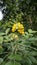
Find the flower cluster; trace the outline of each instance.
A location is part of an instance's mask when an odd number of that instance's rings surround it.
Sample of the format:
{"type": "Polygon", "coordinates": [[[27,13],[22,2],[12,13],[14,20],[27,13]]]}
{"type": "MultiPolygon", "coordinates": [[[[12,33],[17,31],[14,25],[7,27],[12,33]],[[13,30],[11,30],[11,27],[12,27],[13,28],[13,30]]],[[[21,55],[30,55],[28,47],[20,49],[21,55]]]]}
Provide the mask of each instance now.
{"type": "Polygon", "coordinates": [[[12,32],[15,32],[16,30],[21,34],[23,35],[24,33],[24,27],[19,21],[18,23],[14,23],[14,25],[12,27],[12,32]]]}

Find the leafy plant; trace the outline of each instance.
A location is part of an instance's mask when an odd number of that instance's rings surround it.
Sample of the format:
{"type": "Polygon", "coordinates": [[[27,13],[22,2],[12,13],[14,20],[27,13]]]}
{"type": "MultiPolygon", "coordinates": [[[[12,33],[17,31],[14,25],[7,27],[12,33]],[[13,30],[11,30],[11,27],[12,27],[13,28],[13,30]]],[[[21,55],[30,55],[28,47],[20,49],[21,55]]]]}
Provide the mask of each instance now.
{"type": "MultiPolygon", "coordinates": [[[[3,20],[0,21],[0,65],[37,65],[37,1],[35,0],[4,0],[2,1],[0,0],[0,3],[3,3],[1,4],[0,5],[1,8],[4,6],[7,8],[2,10],[3,12],[4,17],[3,20]],[[24,33],[22,36],[17,30],[17,28],[15,32],[12,32],[12,25],[14,29],[13,23],[14,24],[17,23],[17,25],[19,21],[22,29],[23,27],[23,31],[21,32],[25,32],[24,33]]],[[[21,30],[16,24],[16,28],[17,26],[20,30],[21,31],[21,30]]]]}

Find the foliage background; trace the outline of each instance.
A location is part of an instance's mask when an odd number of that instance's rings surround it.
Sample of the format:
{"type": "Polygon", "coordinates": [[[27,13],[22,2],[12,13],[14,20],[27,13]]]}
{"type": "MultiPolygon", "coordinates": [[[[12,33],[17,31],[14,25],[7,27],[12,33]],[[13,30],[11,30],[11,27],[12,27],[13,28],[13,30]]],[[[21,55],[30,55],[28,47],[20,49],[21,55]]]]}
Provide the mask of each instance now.
{"type": "Polygon", "coordinates": [[[0,0],[1,1],[5,2],[2,4],[1,3],[2,9],[5,5],[6,7],[7,8],[3,10],[4,17],[2,21],[0,21],[0,64],[3,65],[10,65],[8,64],[13,65],[11,64],[16,65],[28,65],[26,64],[31,65],[37,65],[37,33],[34,32],[37,31],[37,0],[0,0]],[[24,36],[22,36],[16,32],[15,33],[19,35],[19,40],[15,40],[14,38],[14,41],[12,37],[11,37],[13,34],[11,30],[12,26],[15,22],[20,22],[24,25],[25,29],[26,32],[24,36]],[[27,30],[30,29],[30,32],[27,30]],[[18,46],[19,44],[19,48],[18,46]],[[36,31],[33,31],[34,30],[36,31]]]}

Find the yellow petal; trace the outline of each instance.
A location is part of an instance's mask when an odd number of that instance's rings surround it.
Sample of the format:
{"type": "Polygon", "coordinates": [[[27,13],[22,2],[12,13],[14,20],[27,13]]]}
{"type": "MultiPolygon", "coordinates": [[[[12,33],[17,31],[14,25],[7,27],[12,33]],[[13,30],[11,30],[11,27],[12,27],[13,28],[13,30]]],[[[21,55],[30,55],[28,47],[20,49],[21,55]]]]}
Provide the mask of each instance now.
{"type": "Polygon", "coordinates": [[[16,30],[16,25],[15,23],[12,27],[12,32],[15,32],[16,30]]]}
{"type": "Polygon", "coordinates": [[[15,23],[12,27],[12,28],[16,28],[16,24],[15,23]]]}
{"type": "Polygon", "coordinates": [[[23,29],[25,27],[20,23],[18,23],[18,29],[23,29]]]}
{"type": "Polygon", "coordinates": [[[24,33],[26,32],[22,32],[22,36],[24,33]]]}
{"type": "Polygon", "coordinates": [[[18,24],[17,22],[18,28],[20,28],[20,24],[21,26],[20,21],[18,24]]]}

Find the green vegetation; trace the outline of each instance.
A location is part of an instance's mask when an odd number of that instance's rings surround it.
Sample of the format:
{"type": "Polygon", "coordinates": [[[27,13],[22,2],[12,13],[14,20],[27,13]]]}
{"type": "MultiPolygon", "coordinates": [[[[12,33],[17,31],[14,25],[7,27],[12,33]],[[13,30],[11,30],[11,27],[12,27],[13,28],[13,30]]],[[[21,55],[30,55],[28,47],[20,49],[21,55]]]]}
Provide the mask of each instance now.
{"type": "Polygon", "coordinates": [[[37,0],[3,0],[4,4],[5,6],[6,4],[6,8],[5,12],[4,17],[0,22],[0,65],[37,65],[37,0]],[[13,32],[12,30],[12,26],[15,24],[16,24],[16,26],[13,27],[15,27],[14,30],[15,28],[18,29],[19,27],[20,31],[24,32],[24,34],[23,35],[17,31],[17,30],[13,32]],[[20,22],[20,25],[17,26],[17,24],[16,23],[17,23],[20,22]],[[21,30],[23,27],[24,30],[23,31],[21,30]]]}

